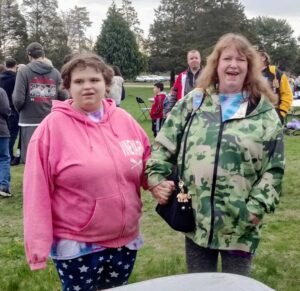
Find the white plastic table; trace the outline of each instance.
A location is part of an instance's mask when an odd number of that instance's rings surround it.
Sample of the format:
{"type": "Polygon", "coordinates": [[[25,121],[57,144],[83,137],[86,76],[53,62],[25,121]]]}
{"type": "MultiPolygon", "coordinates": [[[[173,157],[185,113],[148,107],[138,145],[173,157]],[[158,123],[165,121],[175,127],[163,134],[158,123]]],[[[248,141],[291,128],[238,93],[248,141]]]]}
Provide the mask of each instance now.
{"type": "Polygon", "coordinates": [[[300,99],[294,99],[292,103],[292,107],[300,107],[300,99]]]}
{"type": "Polygon", "coordinates": [[[297,117],[295,116],[300,115],[300,99],[294,99],[292,102],[291,108],[290,109],[288,113],[288,115],[292,116],[293,117],[297,117]]]}
{"type": "Polygon", "coordinates": [[[108,290],[121,291],[275,291],[275,290],[251,278],[239,275],[224,273],[194,273],[188,274],[170,276],[153,279],[110,289],[108,290]]]}

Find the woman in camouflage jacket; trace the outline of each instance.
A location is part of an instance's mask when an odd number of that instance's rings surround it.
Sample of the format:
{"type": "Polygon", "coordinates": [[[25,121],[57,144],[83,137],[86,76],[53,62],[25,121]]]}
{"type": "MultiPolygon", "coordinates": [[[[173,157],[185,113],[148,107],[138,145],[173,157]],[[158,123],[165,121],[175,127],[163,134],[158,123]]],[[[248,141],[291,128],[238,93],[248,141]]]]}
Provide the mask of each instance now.
{"type": "Polygon", "coordinates": [[[192,203],[195,214],[196,228],[194,232],[186,233],[186,253],[188,272],[212,272],[217,271],[218,256],[221,255],[223,272],[249,275],[252,256],[257,248],[264,214],[273,212],[278,204],[281,191],[281,183],[284,172],[284,156],[282,127],[272,103],[276,98],[261,74],[259,66],[259,58],[255,50],[244,37],[234,34],[226,34],[219,40],[207,61],[207,65],[201,75],[196,88],[177,103],[157,137],[153,146],[153,153],[147,164],[148,181],[153,195],[161,204],[166,203],[175,183],[165,178],[172,172],[176,147],[181,146],[177,159],[179,169],[182,158],[182,143],[187,133],[187,141],[183,179],[192,198],[192,203]],[[189,130],[180,138],[186,117],[192,112],[196,112],[189,130]]]}

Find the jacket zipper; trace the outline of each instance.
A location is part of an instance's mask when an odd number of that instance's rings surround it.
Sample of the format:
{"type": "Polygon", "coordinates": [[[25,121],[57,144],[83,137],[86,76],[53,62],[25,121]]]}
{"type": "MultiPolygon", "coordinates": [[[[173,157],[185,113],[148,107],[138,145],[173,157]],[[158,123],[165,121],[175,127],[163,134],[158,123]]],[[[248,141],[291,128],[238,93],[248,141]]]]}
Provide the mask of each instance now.
{"type": "Polygon", "coordinates": [[[218,137],[218,141],[216,150],[214,166],[213,177],[212,187],[211,194],[211,225],[209,237],[208,242],[208,248],[209,246],[210,248],[213,237],[214,227],[214,198],[216,185],[217,171],[219,158],[219,154],[221,143],[222,134],[223,134],[224,123],[221,120],[221,124],[218,137]]]}

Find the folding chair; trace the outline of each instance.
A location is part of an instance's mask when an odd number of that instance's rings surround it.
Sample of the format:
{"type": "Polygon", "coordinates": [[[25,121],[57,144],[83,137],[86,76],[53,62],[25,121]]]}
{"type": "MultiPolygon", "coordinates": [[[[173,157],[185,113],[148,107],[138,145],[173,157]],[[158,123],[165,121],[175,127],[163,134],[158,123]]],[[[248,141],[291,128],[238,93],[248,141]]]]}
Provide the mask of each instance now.
{"type": "Polygon", "coordinates": [[[143,116],[145,120],[148,120],[149,115],[150,117],[150,112],[151,108],[149,107],[148,106],[142,98],[137,96],[136,99],[137,102],[141,112],[140,117],[139,115],[138,119],[143,116]]]}

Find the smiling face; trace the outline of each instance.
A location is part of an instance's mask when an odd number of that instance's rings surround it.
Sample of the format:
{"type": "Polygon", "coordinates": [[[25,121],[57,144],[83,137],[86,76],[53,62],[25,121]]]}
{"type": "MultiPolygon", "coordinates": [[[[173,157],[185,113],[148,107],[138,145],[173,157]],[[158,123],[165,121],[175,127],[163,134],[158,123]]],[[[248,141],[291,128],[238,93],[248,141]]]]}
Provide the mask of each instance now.
{"type": "Polygon", "coordinates": [[[219,82],[219,91],[223,93],[233,93],[242,91],[243,86],[248,70],[248,62],[246,56],[242,54],[237,50],[235,46],[229,46],[223,50],[220,56],[218,64],[217,71],[219,82]]]}
{"type": "Polygon", "coordinates": [[[84,68],[82,67],[77,67],[72,71],[69,91],[71,96],[73,100],[73,106],[78,109],[87,112],[93,112],[99,110],[103,102],[101,102],[105,95],[106,87],[105,81],[102,73],[97,71],[92,67],[88,66],[84,68]]]}

